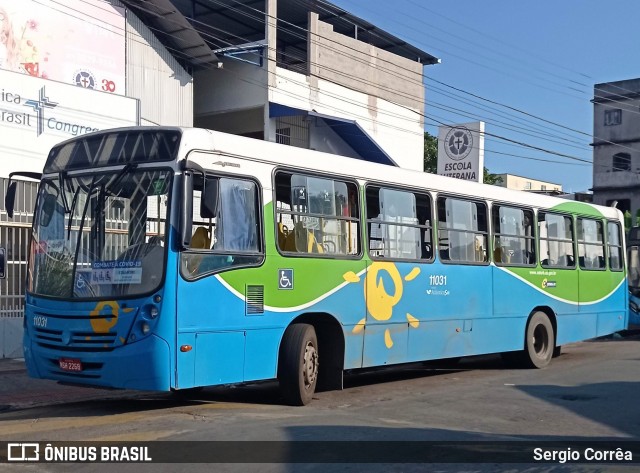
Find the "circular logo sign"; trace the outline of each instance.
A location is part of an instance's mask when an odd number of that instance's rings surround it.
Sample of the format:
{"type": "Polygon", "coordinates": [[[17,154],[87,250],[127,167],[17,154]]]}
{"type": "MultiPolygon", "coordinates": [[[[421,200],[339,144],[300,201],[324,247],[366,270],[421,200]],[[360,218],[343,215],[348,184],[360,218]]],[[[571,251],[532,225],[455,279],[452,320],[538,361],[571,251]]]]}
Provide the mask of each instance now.
{"type": "Polygon", "coordinates": [[[447,134],[445,140],[445,148],[446,154],[453,160],[458,161],[467,157],[471,151],[473,144],[473,137],[471,132],[467,128],[461,127],[457,127],[451,129],[447,134]]]}
{"type": "Polygon", "coordinates": [[[94,89],[96,84],[95,78],[91,72],[86,70],[78,70],[74,76],[74,80],[76,85],[84,88],[94,89]]]}

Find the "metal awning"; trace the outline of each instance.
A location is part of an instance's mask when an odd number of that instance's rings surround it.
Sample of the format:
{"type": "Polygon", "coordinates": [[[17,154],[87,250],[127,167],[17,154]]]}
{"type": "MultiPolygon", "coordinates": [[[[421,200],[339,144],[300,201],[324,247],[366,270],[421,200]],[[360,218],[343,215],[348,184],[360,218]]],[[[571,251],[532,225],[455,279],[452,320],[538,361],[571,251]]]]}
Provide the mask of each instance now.
{"type": "Polygon", "coordinates": [[[376,142],[355,120],[346,119],[323,114],[313,111],[308,111],[294,108],[275,103],[269,103],[269,116],[272,118],[290,116],[310,116],[319,118],[328,126],[365,161],[394,166],[399,166],[376,142]]]}
{"type": "MultiPolygon", "coordinates": [[[[254,43],[263,43],[265,39],[266,0],[121,0],[124,4],[148,26],[168,50],[183,64],[203,68],[218,64],[220,58],[215,54],[215,50],[228,50],[254,43]]],[[[426,65],[439,63],[439,59],[364,20],[357,17],[325,0],[277,0],[278,27],[278,42],[280,46],[296,51],[305,58],[309,11],[317,12],[320,20],[332,25],[335,32],[349,36],[395,54],[426,65]]]]}
{"type": "Polygon", "coordinates": [[[174,57],[183,62],[193,66],[204,66],[218,63],[219,59],[199,31],[195,29],[189,21],[170,0],[120,0],[127,7],[147,25],[174,57]]]}

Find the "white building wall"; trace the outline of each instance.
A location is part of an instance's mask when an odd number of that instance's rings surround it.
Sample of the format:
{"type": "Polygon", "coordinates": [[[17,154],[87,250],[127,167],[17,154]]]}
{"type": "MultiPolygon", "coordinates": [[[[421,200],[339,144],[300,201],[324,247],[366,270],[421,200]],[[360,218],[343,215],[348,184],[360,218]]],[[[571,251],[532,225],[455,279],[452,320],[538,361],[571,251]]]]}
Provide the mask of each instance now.
{"type": "Polygon", "coordinates": [[[417,170],[423,170],[423,159],[424,133],[418,108],[414,110],[406,106],[397,105],[385,100],[367,95],[321,79],[317,80],[317,87],[312,87],[307,76],[281,68],[276,68],[276,86],[269,89],[269,101],[304,110],[313,110],[318,113],[356,121],[400,167],[417,170]]]}
{"type": "MultiPolygon", "coordinates": [[[[176,60],[164,47],[151,31],[137,17],[127,10],[126,17],[126,96],[140,99],[140,105],[141,125],[193,126],[193,80],[190,74],[182,68],[176,60]]],[[[114,5],[123,6],[119,2],[113,1],[114,5]]]]}

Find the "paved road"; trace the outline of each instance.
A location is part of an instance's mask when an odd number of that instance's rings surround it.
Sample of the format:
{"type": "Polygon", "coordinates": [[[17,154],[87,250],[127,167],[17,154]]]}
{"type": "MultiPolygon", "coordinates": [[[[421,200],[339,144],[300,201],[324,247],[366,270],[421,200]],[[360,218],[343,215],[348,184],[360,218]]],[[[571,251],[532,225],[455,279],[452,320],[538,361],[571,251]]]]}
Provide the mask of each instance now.
{"type": "MultiPolygon", "coordinates": [[[[63,386],[47,381],[28,379],[19,362],[0,361],[0,432],[0,440],[47,441],[57,440],[124,441],[176,440],[185,441],[214,440],[282,440],[473,441],[527,440],[551,445],[570,440],[638,440],[640,429],[639,387],[640,373],[640,335],[581,343],[562,348],[564,353],[545,370],[515,370],[505,368],[498,357],[467,359],[454,366],[409,367],[372,373],[359,373],[347,377],[345,391],[317,393],[311,405],[301,408],[283,406],[275,383],[243,387],[206,389],[190,400],[179,400],[165,394],[97,390],[63,386]]],[[[34,466],[31,471],[106,471],[106,465],[70,465],[60,470],[54,469],[60,465],[34,466]]],[[[555,465],[537,469],[509,467],[513,471],[600,471],[602,467],[555,465]]],[[[272,463],[255,471],[328,471],[326,466],[297,465],[293,468],[272,463]]],[[[374,471],[424,471],[424,466],[408,465],[377,465],[374,471]]],[[[504,465],[486,465],[465,466],[467,471],[495,471],[504,465]]],[[[224,465],[224,471],[247,471],[252,465],[224,465]]],[[[178,471],[177,465],[155,466],[148,471],[178,471]]],[[[340,465],[340,471],[364,471],[357,464],[340,465]]],[[[438,465],[440,471],[458,471],[458,466],[438,465]]],[[[213,471],[200,464],[189,469],[200,471],[213,471]]],[[[133,471],[142,471],[151,465],[138,465],[133,471]]],[[[623,469],[619,466],[606,466],[606,471],[623,469]]],[[[126,465],[118,471],[129,471],[126,465]]]]}

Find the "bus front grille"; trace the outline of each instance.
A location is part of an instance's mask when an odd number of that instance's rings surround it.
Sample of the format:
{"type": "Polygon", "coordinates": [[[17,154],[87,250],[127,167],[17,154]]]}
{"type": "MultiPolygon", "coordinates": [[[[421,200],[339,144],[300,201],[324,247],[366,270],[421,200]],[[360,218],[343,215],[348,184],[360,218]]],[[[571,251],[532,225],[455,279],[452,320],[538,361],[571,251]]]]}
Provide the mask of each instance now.
{"type": "Polygon", "coordinates": [[[75,352],[101,352],[113,350],[117,337],[116,332],[99,333],[75,331],[70,331],[54,330],[34,327],[35,341],[38,345],[44,348],[55,349],[60,351],[75,352]]]}

